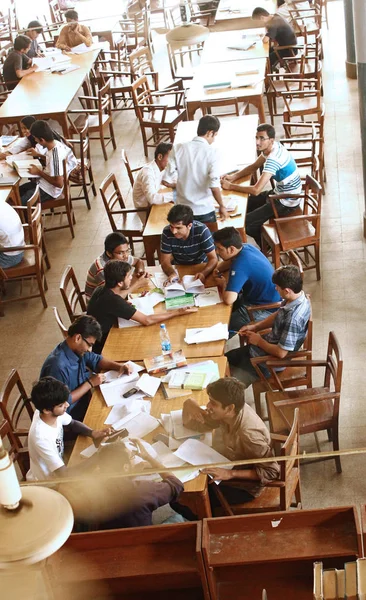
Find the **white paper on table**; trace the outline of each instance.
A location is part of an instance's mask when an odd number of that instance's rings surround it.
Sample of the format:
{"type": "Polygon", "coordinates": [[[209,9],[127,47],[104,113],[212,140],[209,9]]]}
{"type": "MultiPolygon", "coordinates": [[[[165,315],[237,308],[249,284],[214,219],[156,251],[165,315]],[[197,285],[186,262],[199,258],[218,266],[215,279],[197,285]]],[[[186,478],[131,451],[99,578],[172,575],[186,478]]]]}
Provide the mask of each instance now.
{"type": "Polygon", "coordinates": [[[213,287],[209,288],[205,288],[204,293],[198,294],[195,298],[195,305],[198,307],[202,307],[214,305],[218,304],[222,302],[217,287],[213,287]]]}
{"type": "MultiPolygon", "coordinates": [[[[125,374],[124,374],[120,376],[118,371],[112,370],[111,370],[104,373],[105,377],[105,383],[109,383],[118,380],[122,381],[126,381],[125,377],[129,377],[129,375],[125,374]]],[[[143,370],[144,370],[144,367],[139,365],[136,363],[132,361],[127,361],[125,364],[130,366],[132,369],[132,374],[138,373],[143,370]]]]}
{"type": "Polygon", "coordinates": [[[125,399],[125,403],[121,404],[115,404],[112,408],[104,423],[107,425],[113,425],[118,422],[125,417],[130,413],[139,411],[140,412],[145,412],[150,414],[151,408],[151,402],[140,399],[130,401],[131,397],[127,399],[125,399]]]}
{"type": "Polygon", "coordinates": [[[192,465],[211,464],[224,462],[228,462],[228,459],[209,446],[198,440],[190,438],[185,441],[175,452],[174,454],[186,462],[192,465]]]}
{"type": "Polygon", "coordinates": [[[138,311],[142,312],[147,315],[155,314],[154,313],[152,302],[150,297],[147,293],[147,295],[139,297],[133,298],[131,303],[135,306],[138,311]]]}
{"type": "Polygon", "coordinates": [[[221,340],[228,339],[228,325],[220,322],[216,324],[211,327],[202,328],[186,329],[186,335],[184,340],[187,344],[200,343],[215,341],[221,340]]]}
{"type": "Polygon", "coordinates": [[[161,379],[156,377],[151,376],[145,373],[140,378],[136,385],[137,388],[146,395],[153,398],[155,395],[161,383],[161,379]]]}
{"type": "Polygon", "coordinates": [[[133,319],[128,320],[119,317],[118,320],[118,327],[121,328],[126,328],[140,326],[142,325],[138,322],[133,320],[133,319]]]}
{"type": "Polygon", "coordinates": [[[152,448],[153,448],[157,455],[158,460],[162,463],[164,467],[169,468],[174,467],[178,467],[182,466],[186,463],[178,457],[163,443],[163,442],[159,441],[152,444],[152,448]]]}
{"type": "Polygon", "coordinates": [[[171,411],[171,415],[173,428],[173,434],[176,439],[179,440],[183,438],[187,438],[193,436],[201,436],[200,432],[193,430],[188,428],[183,425],[182,413],[182,409],[178,410],[171,411]]]}
{"type": "Polygon", "coordinates": [[[125,428],[127,429],[129,437],[143,438],[151,432],[155,430],[160,424],[158,420],[150,415],[144,412],[138,412],[129,414],[118,422],[114,424],[114,429],[119,430],[125,428]]]}
{"type": "Polygon", "coordinates": [[[161,421],[164,428],[168,434],[172,434],[173,429],[172,428],[172,422],[171,415],[169,414],[163,414],[162,412],[161,417],[161,421]]]}
{"type": "Polygon", "coordinates": [[[195,275],[186,275],[182,277],[183,286],[184,288],[187,293],[204,293],[205,289],[204,284],[199,279],[195,279],[195,275]]]}
{"type": "MultiPolygon", "coordinates": [[[[138,382],[137,381],[139,377],[138,373],[133,373],[130,375],[126,376],[126,379],[122,380],[122,377],[116,380],[109,383],[105,383],[100,385],[100,389],[107,405],[108,406],[112,406],[118,403],[120,404],[125,402],[126,398],[123,398],[123,394],[130,390],[134,386],[134,382],[138,382]]],[[[129,398],[135,399],[139,399],[144,396],[144,392],[138,392],[129,398]]]]}
{"type": "Polygon", "coordinates": [[[37,72],[43,71],[57,67],[65,66],[65,68],[72,63],[70,57],[65,55],[61,53],[62,54],[57,54],[49,56],[38,58],[36,57],[32,59],[32,64],[37,66],[37,72]]]}
{"type": "Polygon", "coordinates": [[[186,469],[177,471],[172,471],[173,475],[183,483],[184,483],[196,478],[199,474],[199,470],[198,470],[191,467],[186,469]]]}
{"type": "Polygon", "coordinates": [[[183,439],[180,441],[177,440],[173,437],[169,436],[168,446],[170,450],[174,451],[175,450],[179,448],[180,446],[185,440],[183,439]]]}
{"type": "Polygon", "coordinates": [[[154,307],[165,300],[164,295],[157,292],[152,292],[148,294],[148,297],[150,301],[152,307],[154,307]]]}
{"type": "Polygon", "coordinates": [[[95,454],[98,450],[98,448],[93,444],[89,446],[81,452],[80,451],[80,455],[86,458],[89,458],[95,454]]]}

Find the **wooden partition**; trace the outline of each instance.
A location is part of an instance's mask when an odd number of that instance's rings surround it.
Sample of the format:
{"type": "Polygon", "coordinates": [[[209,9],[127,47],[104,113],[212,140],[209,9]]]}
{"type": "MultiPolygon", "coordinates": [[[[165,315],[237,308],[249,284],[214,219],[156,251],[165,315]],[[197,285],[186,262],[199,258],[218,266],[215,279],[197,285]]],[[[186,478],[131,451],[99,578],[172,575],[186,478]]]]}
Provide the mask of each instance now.
{"type": "Polygon", "coordinates": [[[281,512],[210,519],[203,520],[202,547],[209,587],[212,600],[228,600],[260,598],[264,587],[267,591],[270,600],[282,600],[286,598],[295,598],[299,600],[308,600],[312,599],[313,573],[313,561],[322,560],[325,568],[343,568],[345,562],[354,560],[362,556],[361,533],[356,507],[333,507],[325,509],[290,512],[281,512]]]}
{"type": "Polygon", "coordinates": [[[98,598],[98,600],[116,598],[135,600],[139,599],[209,600],[208,591],[201,550],[202,522],[196,522],[156,526],[72,534],[62,549],[47,561],[48,576],[56,600],[70,598],[74,600],[98,598]]]}

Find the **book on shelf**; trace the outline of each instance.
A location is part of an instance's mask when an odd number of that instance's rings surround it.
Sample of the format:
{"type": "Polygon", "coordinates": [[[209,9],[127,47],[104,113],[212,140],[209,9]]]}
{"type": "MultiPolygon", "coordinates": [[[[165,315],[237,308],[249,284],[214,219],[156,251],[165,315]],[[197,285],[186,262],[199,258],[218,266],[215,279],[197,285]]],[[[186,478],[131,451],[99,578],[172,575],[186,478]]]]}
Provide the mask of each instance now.
{"type": "Polygon", "coordinates": [[[345,593],[345,574],[344,569],[336,569],[337,584],[337,588],[338,598],[344,599],[345,593]]]}
{"type": "Polygon", "coordinates": [[[314,562],[313,569],[313,600],[323,600],[323,563],[319,561],[314,562]]]}
{"type": "Polygon", "coordinates": [[[357,571],[356,562],[349,562],[344,564],[345,578],[345,596],[344,596],[346,600],[357,600],[357,571]]]}
{"type": "Polygon", "coordinates": [[[195,306],[195,299],[194,294],[190,293],[183,293],[185,294],[173,297],[169,297],[165,298],[165,306],[166,310],[174,310],[182,308],[189,308],[195,306]]]}
{"type": "Polygon", "coordinates": [[[144,363],[146,369],[149,374],[158,374],[165,373],[170,370],[173,369],[187,366],[187,361],[182,350],[179,350],[165,355],[161,355],[153,357],[145,358],[144,363]]]}
{"type": "Polygon", "coordinates": [[[366,558],[361,558],[356,561],[357,582],[357,586],[358,600],[366,600],[366,558]]]}
{"type": "Polygon", "coordinates": [[[337,581],[336,569],[328,569],[323,571],[323,596],[324,600],[338,600],[337,581]]]}

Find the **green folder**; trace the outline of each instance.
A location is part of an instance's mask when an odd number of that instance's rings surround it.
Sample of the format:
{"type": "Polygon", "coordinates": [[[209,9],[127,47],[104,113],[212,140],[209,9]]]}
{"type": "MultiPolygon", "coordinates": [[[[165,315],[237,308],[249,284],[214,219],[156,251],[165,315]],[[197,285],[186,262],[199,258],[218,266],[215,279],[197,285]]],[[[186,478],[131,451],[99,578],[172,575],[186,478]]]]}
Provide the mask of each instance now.
{"type": "Polygon", "coordinates": [[[166,298],[165,301],[166,310],[170,310],[182,308],[195,306],[194,294],[186,293],[184,295],[171,298],[166,298]]]}

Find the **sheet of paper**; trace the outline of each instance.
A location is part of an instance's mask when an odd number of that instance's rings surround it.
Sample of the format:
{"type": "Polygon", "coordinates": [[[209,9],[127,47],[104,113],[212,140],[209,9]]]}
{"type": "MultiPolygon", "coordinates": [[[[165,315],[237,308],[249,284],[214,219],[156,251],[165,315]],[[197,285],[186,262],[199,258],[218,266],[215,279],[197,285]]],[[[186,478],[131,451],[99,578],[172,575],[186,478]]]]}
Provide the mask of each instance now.
{"type": "Polygon", "coordinates": [[[177,471],[172,471],[173,474],[183,483],[184,483],[196,478],[199,474],[199,470],[198,470],[191,467],[189,468],[177,471]]]}
{"type": "Polygon", "coordinates": [[[160,418],[163,426],[164,428],[168,434],[172,434],[173,430],[172,421],[170,413],[168,414],[164,414],[162,413],[160,418]]]}
{"type": "Polygon", "coordinates": [[[193,465],[213,464],[223,462],[228,462],[228,459],[204,443],[198,440],[190,438],[183,443],[174,454],[186,462],[193,465]]]}
{"type": "Polygon", "coordinates": [[[217,287],[212,287],[210,288],[205,288],[204,293],[201,293],[196,296],[195,301],[196,306],[201,307],[215,305],[222,302],[217,287]]]}
{"type": "Polygon", "coordinates": [[[164,302],[164,295],[157,292],[150,292],[148,295],[152,307],[154,307],[158,304],[162,302],[164,302]]]}
{"type": "Polygon", "coordinates": [[[114,424],[114,429],[119,430],[125,428],[127,429],[130,438],[143,438],[151,432],[155,430],[159,425],[159,421],[155,418],[148,414],[144,412],[136,412],[138,413],[133,413],[122,419],[118,422],[114,424]]]}
{"type": "MultiPolygon", "coordinates": [[[[123,375],[119,377],[119,375],[118,371],[112,370],[105,372],[104,374],[106,378],[105,383],[109,383],[113,381],[119,380],[122,381],[127,381],[124,378],[128,377],[128,375],[123,375]]],[[[138,373],[143,370],[144,370],[144,367],[139,365],[136,363],[132,361],[128,361],[124,364],[128,364],[132,369],[132,373],[138,373]]]]}
{"type": "Polygon", "coordinates": [[[204,328],[186,329],[186,335],[184,339],[187,344],[200,343],[228,339],[228,324],[218,323],[211,327],[204,328]]]}
{"type": "Polygon", "coordinates": [[[145,373],[142,375],[137,384],[138,389],[140,390],[150,397],[154,397],[159,387],[161,382],[160,378],[154,377],[149,375],[145,373]]]}
{"type": "Polygon", "coordinates": [[[79,454],[85,458],[89,458],[95,454],[97,452],[98,448],[93,444],[89,446],[81,452],[79,454]]]}
{"type": "Polygon", "coordinates": [[[131,401],[130,398],[125,400],[124,404],[117,404],[113,406],[108,416],[105,421],[105,424],[109,424],[113,425],[118,422],[129,414],[133,412],[145,412],[150,414],[151,408],[151,402],[141,399],[135,399],[131,401]]]}
{"type": "Polygon", "coordinates": [[[152,448],[155,450],[158,460],[167,468],[183,466],[186,463],[178,457],[163,443],[164,442],[159,441],[152,444],[152,448]]]}
{"type": "MultiPolygon", "coordinates": [[[[133,374],[129,375],[124,379],[120,378],[116,380],[109,383],[105,383],[100,385],[100,389],[102,393],[107,406],[112,406],[118,403],[124,403],[125,400],[122,395],[133,387],[139,378],[138,372],[133,374]]],[[[141,398],[145,395],[141,392],[137,392],[132,398],[141,398]]]]}
{"type": "Polygon", "coordinates": [[[133,319],[127,320],[122,318],[118,318],[118,327],[121,328],[126,328],[140,326],[142,325],[136,321],[132,320],[133,319]]]}

